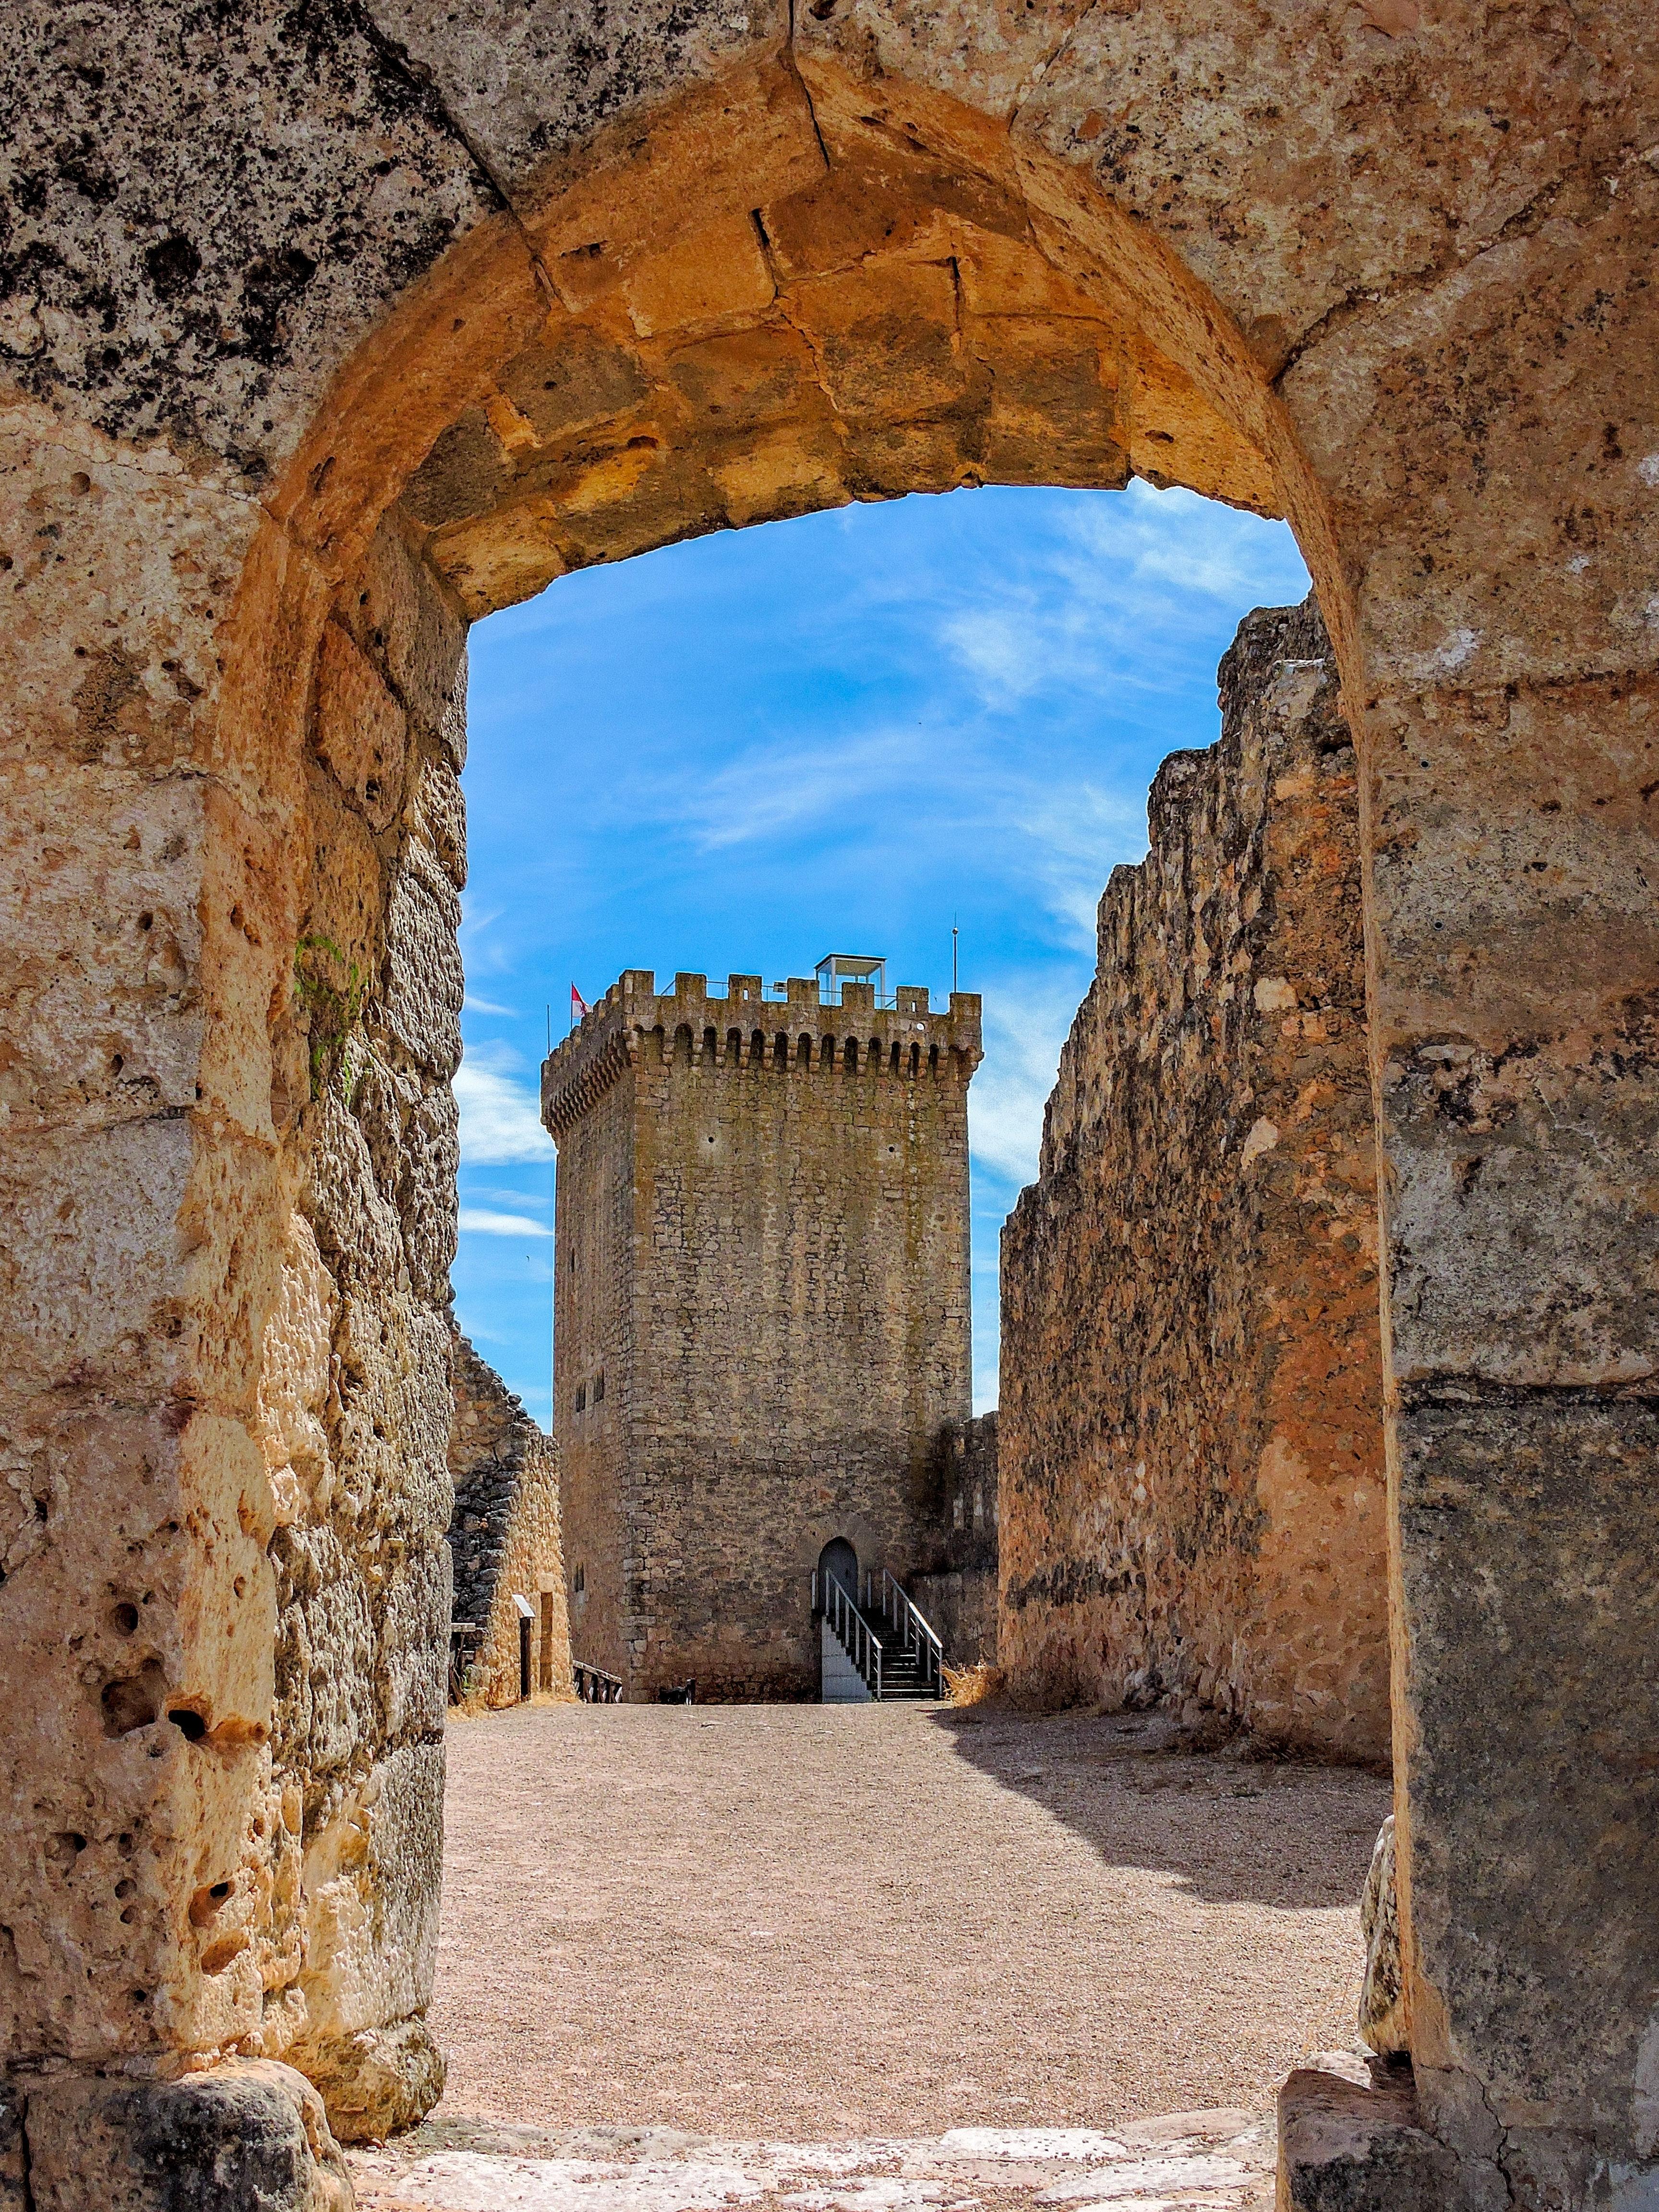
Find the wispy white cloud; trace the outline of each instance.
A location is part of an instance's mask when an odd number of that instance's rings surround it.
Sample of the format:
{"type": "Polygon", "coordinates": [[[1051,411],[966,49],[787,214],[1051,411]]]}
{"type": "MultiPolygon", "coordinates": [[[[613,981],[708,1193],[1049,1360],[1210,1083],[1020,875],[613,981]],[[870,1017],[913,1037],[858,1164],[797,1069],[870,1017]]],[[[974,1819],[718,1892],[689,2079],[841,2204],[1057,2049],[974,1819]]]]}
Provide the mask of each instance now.
{"type": "Polygon", "coordinates": [[[986,1057],[969,1092],[969,1141],[975,1162],[1018,1186],[1032,1181],[1036,1174],[1045,1104],[1054,1084],[1060,1054],[1089,978],[1086,974],[1043,992],[1034,991],[1029,979],[1010,979],[1010,988],[988,994],[986,1019],[986,1057]]]}
{"type": "Polygon", "coordinates": [[[464,1206],[459,1210],[459,1224],[462,1231],[507,1237],[548,1238],[554,1233],[543,1224],[526,1215],[464,1206]]]}
{"type": "Polygon", "coordinates": [[[936,635],[992,710],[1006,712],[1044,691],[1106,685],[1133,692],[1156,690],[1162,679],[1155,638],[1164,652],[1211,615],[1207,603],[1247,601],[1261,593],[1264,548],[1272,544],[1271,579],[1289,596],[1299,596],[1307,585],[1296,556],[1263,534],[1274,527],[1178,490],[1161,493],[1137,481],[1120,497],[1076,503],[1056,533],[1033,546],[1024,561],[951,580],[951,598],[940,600],[936,635]]]}
{"type": "Polygon", "coordinates": [[[1058,793],[1047,783],[1028,783],[1009,807],[1007,818],[1030,840],[1029,878],[1053,917],[1060,923],[1064,942],[1093,954],[1099,898],[1113,868],[1121,862],[1138,860],[1146,851],[1146,805],[1141,795],[1085,783],[1058,793]]]}
{"type": "Polygon", "coordinates": [[[464,997],[464,1011],[507,1018],[516,1018],[517,1009],[492,1001],[468,992],[464,997]]]}
{"type": "Polygon", "coordinates": [[[520,1073],[522,1064],[516,1054],[505,1046],[484,1044],[471,1048],[454,1079],[453,1087],[459,1109],[460,1150],[463,1164],[467,1166],[531,1162],[545,1164],[552,1156],[551,1140],[541,1125],[536,1091],[520,1073]]]}
{"type": "Polygon", "coordinates": [[[690,824],[696,843],[704,853],[770,838],[799,836],[810,825],[832,817],[844,818],[849,805],[884,794],[914,780],[922,748],[917,730],[884,726],[825,745],[789,748],[770,745],[739,757],[709,777],[687,778],[676,793],[673,812],[690,824]]]}

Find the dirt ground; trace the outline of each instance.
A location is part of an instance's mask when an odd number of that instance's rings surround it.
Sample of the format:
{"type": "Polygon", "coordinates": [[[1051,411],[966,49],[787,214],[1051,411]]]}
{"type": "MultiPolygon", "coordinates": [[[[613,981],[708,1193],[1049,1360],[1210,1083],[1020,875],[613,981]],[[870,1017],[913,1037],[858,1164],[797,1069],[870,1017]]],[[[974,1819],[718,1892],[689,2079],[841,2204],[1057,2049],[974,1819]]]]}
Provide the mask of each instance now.
{"type": "Polygon", "coordinates": [[[451,1724],[444,1909],[434,2024],[451,2069],[437,2124],[486,2121],[543,2128],[657,2127],[806,2142],[982,2128],[1091,2128],[1212,2106],[1265,2112],[1285,2072],[1313,2050],[1352,2045],[1360,1962],[1356,1903],[1389,1788],[1356,1771],[1178,1753],[1163,1721],[898,1706],[572,1707],[538,1704],[451,1724]]]}

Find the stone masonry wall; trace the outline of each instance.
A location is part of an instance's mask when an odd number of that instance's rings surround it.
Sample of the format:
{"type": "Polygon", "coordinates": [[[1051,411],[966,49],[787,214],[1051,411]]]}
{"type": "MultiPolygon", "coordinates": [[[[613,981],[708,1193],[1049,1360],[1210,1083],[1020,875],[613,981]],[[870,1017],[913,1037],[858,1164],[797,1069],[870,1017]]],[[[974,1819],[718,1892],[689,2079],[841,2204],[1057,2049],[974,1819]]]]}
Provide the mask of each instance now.
{"type": "Polygon", "coordinates": [[[908,1584],[908,1592],[940,1637],[947,1662],[954,1667],[995,1662],[997,1654],[998,1577],[998,1413],[994,1410],[967,1422],[947,1424],[936,1438],[929,1468],[930,1516],[936,1532],[933,1550],[908,1584]]]}
{"type": "Polygon", "coordinates": [[[926,992],[901,988],[896,1009],[877,1010],[870,986],[848,984],[840,1006],[822,1005],[811,980],[791,981],[787,1004],[764,1000],[759,977],[732,976],[722,998],[689,974],[659,998],[651,975],[630,970],[545,1066],[544,1115],[559,1143],[556,1423],[564,1478],[576,1655],[620,1674],[634,1697],[693,1676],[701,1698],[812,1698],[818,1691],[818,1654],[807,1580],[826,1541],[846,1537],[863,1565],[904,1578],[933,1556],[928,1455],[941,1425],[969,1413],[967,1087],[980,1052],[977,999],[954,994],[948,1014],[929,1015],[926,992]]]}
{"type": "MultiPolygon", "coordinates": [[[[356,1630],[276,1690],[276,1509],[257,1408],[265,1340],[290,1302],[361,1399],[368,1335],[327,1309],[301,1234],[308,1149],[274,1089],[312,848],[305,796],[319,640],[388,503],[410,480],[466,611],[482,614],[573,566],[812,506],[987,479],[1113,484],[1132,471],[1286,515],[1318,580],[1363,751],[1369,1002],[1382,1165],[1402,1962],[1421,2117],[1458,2155],[1468,2202],[1582,2209],[1654,2191],[1659,1819],[1652,1467],[1659,1408],[1653,1157],[1659,1116],[1656,574],[1659,17],[1637,0],[1558,11],[1389,0],[1326,12],[1158,0],[1128,8],[743,8],[647,0],[624,21],[551,0],[57,9],[24,0],[0,44],[8,234],[0,251],[0,706],[6,1339],[0,1373],[6,1843],[0,1881],[0,2020],[37,2203],[234,2197],[209,2113],[228,2053],[282,2031],[307,1911],[270,1825],[292,1779],[307,1884],[387,1832],[392,1798],[337,1835],[303,1781],[354,1764],[293,1740],[295,1682],[322,1705],[358,1680],[356,1630]],[[193,2089],[202,2132],[158,2174],[143,2146],[193,2089]]],[[[340,1444],[343,1526],[379,1513],[389,1393],[340,1444]]],[[[373,1357],[423,1393],[436,1361],[392,1277],[373,1357]]],[[[383,1595],[404,1567],[353,1540],[351,1572],[324,1586],[383,1595]]],[[[385,672],[422,730],[422,690],[389,629],[385,672]]]]}
{"type": "Polygon", "coordinates": [[[443,2065],[424,2024],[437,1937],[450,1564],[443,1534],[451,1519],[448,1279],[456,1244],[457,1117],[450,1081],[460,1058],[459,890],[464,880],[464,621],[392,523],[386,525],[325,631],[318,667],[307,792],[314,862],[294,961],[292,1018],[278,1036],[277,1113],[293,1123],[307,1165],[276,1319],[267,1330],[262,1392],[276,1523],[269,1543],[277,1584],[275,1765],[282,1806],[274,1890],[298,1910],[283,1932],[293,1964],[267,1986],[256,2055],[286,2057],[321,2087],[337,2133],[376,2134],[418,2117],[441,2091],[443,2065]]]}
{"type": "Polygon", "coordinates": [[[455,1659],[467,1693],[494,1707],[515,1702],[521,1694],[520,1613],[514,1600],[522,1595],[534,1608],[531,1633],[532,1690],[574,1697],[561,1533],[557,1449],[466,1339],[457,1333],[453,1344],[454,1425],[448,1457],[456,1499],[448,1538],[453,1566],[454,1625],[477,1632],[460,1638],[455,1659]]]}
{"type": "Polygon", "coordinates": [[[1043,1701],[1159,1702],[1234,1717],[1264,1737],[1364,1760],[1389,1753],[1387,1590],[1373,1121],[1366,1056],[1356,764],[1322,626],[1312,604],[1249,616],[1220,668],[1223,737],[1210,750],[1172,755],[1154,780],[1147,860],[1115,871],[1099,908],[1099,972],[1073,1026],[1047,1113],[1040,1176],[1009,1217],[1003,1245],[1001,1658],[1018,1694],[1043,1701]]]}

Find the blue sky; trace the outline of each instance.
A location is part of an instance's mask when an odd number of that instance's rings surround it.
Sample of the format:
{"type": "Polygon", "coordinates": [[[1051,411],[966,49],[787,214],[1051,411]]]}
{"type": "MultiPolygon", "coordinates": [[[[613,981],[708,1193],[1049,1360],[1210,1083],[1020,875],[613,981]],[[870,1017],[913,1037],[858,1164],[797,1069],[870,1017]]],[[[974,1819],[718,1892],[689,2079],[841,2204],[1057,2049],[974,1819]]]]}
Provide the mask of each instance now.
{"type": "Polygon", "coordinates": [[[984,994],[986,1059],[971,1090],[976,1406],[996,1403],[997,1234],[1021,1185],[1031,1178],[1059,1049],[1093,970],[1095,907],[1112,866],[1145,853],[1146,787],[1164,755],[1216,738],[1215,665],[1246,611],[1300,599],[1308,578],[1287,528],[1136,482],[1121,494],[989,489],[864,506],[702,539],[562,580],[535,601],[492,617],[472,632],[467,794],[471,867],[462,937],[468,981],[460,1075],[462,1237],[454,1279],[460,1324],[540,1420],[549,1420],[553,1152],[536,1112],[548,1004],[562,1034],[572,981],[592,1000],[626,967],[783,977],[806,973],[830,949],[884,953],[890,979],[949,992],[952,919],[961,927],[961,986],[984,994]]]}

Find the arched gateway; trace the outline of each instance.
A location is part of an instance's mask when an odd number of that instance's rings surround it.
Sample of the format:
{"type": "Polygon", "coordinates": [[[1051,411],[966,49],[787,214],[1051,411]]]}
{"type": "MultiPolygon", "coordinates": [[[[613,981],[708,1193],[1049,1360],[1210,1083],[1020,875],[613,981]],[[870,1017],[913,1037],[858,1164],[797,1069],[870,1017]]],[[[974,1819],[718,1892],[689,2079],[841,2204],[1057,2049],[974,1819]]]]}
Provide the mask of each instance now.
{"type": "Polygon", "coordinates": [[[6,69],[14,179],[3,305],[8,810],[5,1667],[9,1850],[0,1879],[0,2013],[11,2072],[0,2173],[35,2205],[173,2203],[194,2166],[322,2203],[321,2131],[273,2057],[305,2069],[343,2130],[384,2128],[422,2109],[440,2077],[425,2027],[438,1880],[446,1275],[452,1247],[465,623],[581,564],[835,501],[991,480],[1113,486],[1132,471],[1289,516],[1313,571],[1362,751],[1370,1024],[1382,1146],[1401,1893],[1413,2057],[1438,2203],[1637,2205],[1659,2187],[1653,1528],[1656,545],[1659,539],[1654,21],[1633,0],[1578,15],[1406,0],[1270,9],[1207,0],[1104,6],[662,8],[617,21],[566,3],[12,11],[6,69]]]}

